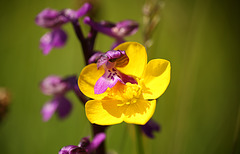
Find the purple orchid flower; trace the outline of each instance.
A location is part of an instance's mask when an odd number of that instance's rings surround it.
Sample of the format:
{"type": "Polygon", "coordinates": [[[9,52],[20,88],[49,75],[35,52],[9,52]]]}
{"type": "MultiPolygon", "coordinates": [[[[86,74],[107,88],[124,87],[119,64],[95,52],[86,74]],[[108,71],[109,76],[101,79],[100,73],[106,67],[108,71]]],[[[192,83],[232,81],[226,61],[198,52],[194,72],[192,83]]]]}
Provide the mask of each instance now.
{"type": "Polygon", "coordinates": [[[44,55],[50,54],[49,53],[52,49],[52,48],[56,47],[54,48],[59,48],[64,46],[67,39],[67,34],[61,29],[55,28],[57,29],[54,29],[50,32],[47,33],[41,37],[40,42],[40,50],[41,48],[44,55]]]}
{"type": "Polygon", "coordinates": [[[128,82],[132,83],[133,84],[137,84],[136,80],[132,77],[124,74],[117,70],[116,67],[122,67],[128,64],[128,60],[129,60],[125,52],[126,51],[116,50],[111,50],[107,52],[98,59],[97,64],[98,69],[101,67],[103,67],[105,71],[105,72],[102,77],[99,78],[96,83],[94,87],[94,90],[95,94],[100,94],[106,91],[108,87],[109,88],[112,88],[118,81],[124,84],[128,82]]]}
{"type": "Polygon", "coordinates": [[[59,152],[59,154],[88,154],[92,152],[98,148],[100,144],[104,141],[106,137],[105,133],[100,133],[96,135],[92,141],[91,143],[89,139],[89,138],[86,137],[82,139],[78,146],[74,145],[71,145],[63,147],[59,152]]]}
{"type": "Polygon", "coordinates": [[[159,132],[160,130],[160,126],[157,122],[152,119],[151,119],[144,125],[140,126],[144,134],[150,138],[154,138],[153,132],[155,131],[159,132]]]}
{"type": "Polygon", "coordinates": [[[60,78],[62,77],[51,75],[53,76],[49,76],[42,81],[40,85],[41,90],[45,95],[49,95],[53,96],[53,99],[45,104],[42,109],[41,112],[43,119],[43,121],[48,121],[56,111],[60,119],[62,119],[66,117],[70,113],[72,109],[72,105],[70,101],[64,96],[68,91],[74,89],[77,82],[77,80],[75,76],[72,76],[65,79],[60,78]]]}
{"type": "Polygon", "coordinates": [[[51,29],[51,31],[45,34],[40,40],[40,47],[44,55],[48,55],[52,48],[56,48],[63,47],[65,44],[67,40],[67,34],[61,28],[61,26],[65,24],[74,20],[77,20],[86,14],[92,7],[89,3],[85,3],[79,10],[75,11],[70,9],[66,9],[58,12],[58,11],[51,9],[48,8],[39,13],[35,19],[35,23],[40,26],[42,27],[51,29]]]}
{"type": "Polygon", "coordinates": [[[84,19],[84,23],[90,25],[93,29],[109,36],[115,38],[115,42],[113,43],[112,48],[113,49],[120,44],[124,42],[125,42],[124,37],[132,35],[136,33],[138,29],[138,23],[132,20],[126,20],[115,23],[112,23],[107,21],[95,22],[89,17],[85,17],[84,19]]]}

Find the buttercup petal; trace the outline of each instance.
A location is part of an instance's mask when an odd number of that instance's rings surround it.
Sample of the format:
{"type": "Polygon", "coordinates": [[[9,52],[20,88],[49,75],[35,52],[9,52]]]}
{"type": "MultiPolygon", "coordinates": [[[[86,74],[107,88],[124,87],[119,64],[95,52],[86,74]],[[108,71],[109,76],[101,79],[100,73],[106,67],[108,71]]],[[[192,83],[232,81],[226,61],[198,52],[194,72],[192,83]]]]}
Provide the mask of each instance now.
{"type": "Polygon", "coordinates": [[[120,123],[123,121],[123,117],[122,114],[126,108],[126,107],[118,105],[121,104],[121,101],[113,100],[91,100],[87,102],[85,106],[86,115],[89,121],[92,123],[100,125],[111,125],[120,123]]]}
{"type": "Polygon", "coordinates": [[[89,97],[98,100],[103,98],[108,94],[104,93],[100,94],[95,94],[94,91],[94,87],[97,81],[104,73],[104,68],[100,67],[102,68],[97,69],[97,65],[96,63],[92,63],[92,64],[87,65],[82,71],[80,74],[78,81],[78,85],[80,89],[83,93],[84,94],[89,97]]]}
{"type": "Polygon", "coordinates": [[[116,47],[114,50],[120,50],[125,51],[127,56],[128,56],[129,60],[128,64],[124,67],[117,67],[118,70],[123,73],[128,75],[132,75],[140,78],[142,75],[147,63],[147,56],[146,52],[145,47],[138,43],[134,42],[125,42],[116,47]]]}
{"type": "Polygon", "coordinates": [[[145,71],[142,77],[143,78],[143,82],[145,86],[143,90],[143,95],[144,99],[155,99],[161,96],[164,92],[168,86],[170,81],[170,71],[171,69],[170,62],[166,60],[162,59],[155,59],[153,60],[152,60],[148,63],[145,71]]]}
{"type": "Polygon", "coordinates": [[[152,116],[155,111],[156,104],[156,100],[149,101],[143,100],[138,100],[135,104],[125,105],[128,106],[124,113],[124,120],[126,123],[130,123],[142,125],[146,124],[152,116]]]}

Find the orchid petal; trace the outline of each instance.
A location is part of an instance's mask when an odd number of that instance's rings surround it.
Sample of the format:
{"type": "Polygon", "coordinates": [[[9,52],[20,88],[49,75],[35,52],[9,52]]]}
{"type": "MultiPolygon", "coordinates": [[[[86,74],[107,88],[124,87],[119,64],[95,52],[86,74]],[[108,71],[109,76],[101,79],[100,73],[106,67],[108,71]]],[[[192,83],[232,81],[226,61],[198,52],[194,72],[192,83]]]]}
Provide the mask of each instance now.
{"type": "Polygon", "coordinates": [[[105,140],[106,136],[105,133],[98,133],[94,138],[90,144],[87,148],[89,153],[97,149],[101,143],[105,140]]]}
{"type": "Polygon", "coordinates": [[[72,105],[70,101],[64,97],[63,96],[58,98],[59,104],[58,109],[57,107],[57,112],[59,116],[59,118],[63,119],[64,118],[67,116],[68,116],[72,109],[72,105]]]}
{"type": "Polygon", "coordinates": [[[59,103],[58,101],[54,99],[54,100],[51,101],[46,103],[46,105],[45,103],[41,111],[42,116],[43,120],[44,121],[48,121],[52,116],[55,112],[56,111],[59,104],[59,103]]]}
{"type": "Polygon", "coordinates": [[[74,145],[70,145],[63,147],[59,152],[59,154],[75,154],[82,153],[86,153],[85,149],[82,148],[74,145]]]}
{"type": "Polygon", "coordinates": [[[65,93],[68,87],[68,84],[66,82],[62,82],[62,78],[58,76],[54,75],[53,75],[46,77],[40,84],[41,91],[46,95],[57,95],[65,93]]]}
{"type": "Polygon", "coordinates": [[[50,52],[52,48],[59,48],[64,46],[67,40],[67,35],[63,30],[59,29],[54,29],[53,31],[49,32],[44,35],[43,36],[40,40],[40,47],[42,50],[44,55],[50,54],[48,53],[50,52]]]}
{"type": "Polygon", "coordinates": [[[160,126],[157,122],[152,119],[150,119],[146,124],[141,126],[142,131],[146,134],[144,135],[146,135],[150,138],[154,138],[153,132],[155,131],[159,132],[157,131],[160,131],[160,126]]]}
{"type": "Polygon", "coordinates": [[[107,89],[108,88],[112,88],[118,81],[122,82],[122,81],[117,75],[113,75],[113,73],[111,72],[106,71],[103,76],[99,78],[94,87],[94,93],[96,94],[100,94],[104,93],[107,89]]]}
{"type": "Polygon", "coordinates": [[[76,17],[79,18],[80,18],[85,15],[92,9],[92,5],[89,3],[85,3],[80,9],[76,11],[76,17]]]}

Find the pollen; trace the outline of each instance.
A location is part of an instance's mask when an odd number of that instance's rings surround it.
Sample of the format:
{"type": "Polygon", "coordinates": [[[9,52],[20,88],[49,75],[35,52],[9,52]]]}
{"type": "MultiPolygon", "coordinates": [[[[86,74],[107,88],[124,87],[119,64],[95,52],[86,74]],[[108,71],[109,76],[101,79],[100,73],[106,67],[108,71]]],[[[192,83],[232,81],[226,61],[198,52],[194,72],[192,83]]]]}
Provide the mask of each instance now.
{"type": "Polygon", "coordinates": [[[122,101],[125,102],[126,105],[132,104],[137,102],[137,101],[142,95],[142,90],[141,86],[136,84],[132,84],[128,82],[124,87],[123,92],[120,94],[122,94],[121,98],[122,96],[122,101]]]}

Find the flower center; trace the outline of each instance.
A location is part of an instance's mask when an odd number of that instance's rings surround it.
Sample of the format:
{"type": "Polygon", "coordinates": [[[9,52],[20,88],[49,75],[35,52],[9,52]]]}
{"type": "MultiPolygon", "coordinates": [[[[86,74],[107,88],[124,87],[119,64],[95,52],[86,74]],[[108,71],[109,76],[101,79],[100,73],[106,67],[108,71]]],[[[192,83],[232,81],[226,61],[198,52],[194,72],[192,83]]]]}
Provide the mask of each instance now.
{"type": "Polygon", "coordinates": [[[121,83],[117,83],[112,89],[108,91],[108,97],[112,99],[116,99],[122,101],[122,104],[119,104],[119,106],[132,104],[137,102],[137,100],[142,99],[143,99],[142,94],[142,88],[141,86],[137,84],[133,84],[129,82],[128,81],[125,85],[121,83]]]}
{"type": "Polygon", "coordinates": [[[142,87],[141,89],[140,85],[134,84],[132,84],[128,82],[127,84],[126,82],[126,85],[122,94],[123,103],[124,102],[126,103],[124,104],[129,104],[136,103],[137,101],[140,97],[142,93],[142,87]]]}

